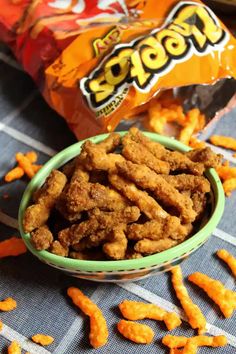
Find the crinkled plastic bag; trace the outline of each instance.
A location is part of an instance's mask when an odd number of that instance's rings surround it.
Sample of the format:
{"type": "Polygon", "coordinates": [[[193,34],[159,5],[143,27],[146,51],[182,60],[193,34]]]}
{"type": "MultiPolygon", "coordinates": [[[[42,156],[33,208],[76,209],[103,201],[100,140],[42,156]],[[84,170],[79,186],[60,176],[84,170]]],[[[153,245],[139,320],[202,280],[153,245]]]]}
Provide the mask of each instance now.
{"type": "Polygon", "coordinates": [[[0,0],[1,7],[0,20],[0,38],[8,44],[26,71],[33,77],[50,106],[63,116],[78,138],[83,138],[100,133],[114,130],[124,115],[135,107],[145,104],[162,90],[200,84],[212,84],[223,78],[236,77],[236,40],[223,24],[209,8],[198,1],[114,0],[0,0]]]}

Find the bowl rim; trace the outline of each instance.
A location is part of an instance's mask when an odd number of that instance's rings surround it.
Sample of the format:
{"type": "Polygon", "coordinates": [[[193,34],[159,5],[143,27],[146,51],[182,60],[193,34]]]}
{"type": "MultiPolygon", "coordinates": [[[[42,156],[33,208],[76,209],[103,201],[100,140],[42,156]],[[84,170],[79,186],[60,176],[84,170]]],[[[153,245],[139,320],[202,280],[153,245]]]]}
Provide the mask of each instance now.
{"type": "MultiPolygon", "coordinates": [[[[105,139],[110,133],[95,136],[76,143],[70,146],[58,153],[53,157],[43,166],[29,183],[24,192],[20,203],[18,217],[19,228],[21,236],[30,252],[44,262],[55,266],[59,268],[77,271],[92,272],[100,273],[101,272],[111,272],[137,270],[155,267],[172,261],[189,253],[206,241],[216,227],[220,220],[224,211],[225,199],[223,188],[219,177],[215,170],[211,168],[206,171],[206,175],[210,182],[212,187],[215,200],[215,208],[208,222],[196,233],[188,239],[180,244],[162,252],[136,259],[129,260],[101,261],[79,260],[55,255],[47,251],[37,251],[32,245],[30,241],[30,234],[24,232],[22,223],[24,212],[30,201],[34,191],[42,185],[51,170],[59,168],[80,153],[81,147],[86,140],[90,140],[95,143],[98,143],[105,139]]],[[[142,132],[152,140],[160,143],[170,149],[185,152],[190,151],[191,148],[176,140],[176,139],[149,132],[142,132]]],[[[122,137],[128,132],[126,131],[120,131],[119,133],[122,137]]]]}

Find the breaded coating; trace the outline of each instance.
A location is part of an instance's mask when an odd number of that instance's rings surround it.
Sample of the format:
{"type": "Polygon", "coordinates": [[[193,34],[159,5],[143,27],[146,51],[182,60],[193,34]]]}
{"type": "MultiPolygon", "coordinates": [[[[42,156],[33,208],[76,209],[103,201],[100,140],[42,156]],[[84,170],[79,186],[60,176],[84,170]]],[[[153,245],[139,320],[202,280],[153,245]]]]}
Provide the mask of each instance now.
{"type": "Polygon", "coordinates": [[[25,233],[30,232],[39,227],[45,224],[48,219],[50,214],[50,210],[43,205],[39,204],[34,204],[30,206],[25,210],[23,221],[23,226],[25,233]]]}
{"type": "Polygon", "coordinates": [[[50,252],[56,255],[64,257],[67,257],[69,252],[69,248],[64,246],[58,241],[57,240],[53,242],[50,248],[50,252]]]}
{"type": "Polygon", "coordinates": [[[61,171],[53,170],[47,178],[43,186],[34,194],[35,202],[36,203],[26,209],[23,220],[23,226],[25,232],[30,232],[39,227],[45,224],[49,217],[50,211],[54,206],[63,190],[67,181],[66,177],[61,171]]]}
{"type": "Polygon", "coordinates": [[[200,219],[202,216],[204,212],[207,205],[207,199],[206,194],[197,191],[192,194],[193,208],[197,214],[196,220],[200,219]]]}
{"type": "Polygon", "coordinates": [[[86,250],[82,251],[73,251],[69,253],[69,257],[74,259],[87,260],[96,260],[96,261],[100,260],[104,260],[105,258],[105,257],[104,253],[100,250],[86,250]]]}
{"type": "Polygon", "coordinates": [[[47,178],[45,182],[41,188],[37,191],[35,202],[39,204],[44,205],[48,208],[51,209],[53,208],[58,198],[62,192],[66,184],[67,180],[66,176],[61,172],[57,170],[53,170],[47,178]]]}
{"type": "Polygon", "coordinates": [[[58,235],[58,239],[62,242],[63,245],[74,245],[78,243],[85,237],[91,235],[92,241],[93,243],[100,242],[101,238],[104,234],[97,233],[97,230],[105,229],[107,232],[122,222],[127,224],[131,222],[137,221],[140,215],[140,211],[137,207],[133,206],[134,207],[128,207],[122,210],[111,212],[104,212],[97,208],[92,210],[89,214],[89,220],[82,222],[79,224],[75,224],[68,228],[60,231],[58,235]]]}
{"type": "Polygon", "coordinates": [[[110,230],[97,230],[95,233],[88,236],[82,239],[76,244],[75,244],[71,247],[76,251],[82,251],[86,249],[88,249],[99,246],[101,244],[106,241],[107,237],[109,236],[110,230]]]}
{"type": "Polygon", "coordinates": [[[168,249],[176,245],[177,243],[177,241],[170,238],[167,238],[158,240],[154,240],[146,239],[144,238],[136,243],[134,247],[135,251],[139,252],[143,254],[149,254],[158,253],[168,249]]]}
{"type": "Polygon", "coordinates": [[[187,223],[188,227],[180,224],[180,219],[173,216],[171,216],[164,219],[154,220],[149,221],[143,224],[133,224],[128,227],[127,238],[131,240],[141,240],[145,238],[153,240],[159,240],[165,238],[171,237],[171,238],[176,240],[180,239],[181,240],[187,236],[191,232],[191,228],[188,225],[192,225],[187,223]]]}
{"type": "Polygon", "coordinates": [[[196,176],[185,174],[180,174],[178,175],[173,175],[175,176],[170,175],[166,176],[167,175],[162,175],[163,178],[174,187],[180,191],[197,191],[202,193],[206,193],[210,192],[210,183],[205,177],[201,176],[196,176]]]}
{"type": "Polygon", "coordinates": [[[98,183],[92,183],[79,181],[76,179],[71,182],[69,186],[62,195],[61,198],[65,201],[66,205],[66,209],[68,213],[80,213],[78,212],[89,210],[97,207],[106,210],[119,210],[125,208],[127,205],[127,200],[116,191],[108,187],[102,185],[98,183]]]}
{"type": "Polygon", "coordinates": [[[53,236],[47,225],[44,225],[34,230],[31,234],[31,242],[35,249],[40,250],[45,250],[49,248],[53,241],[53,236]]]}
{"type": "Polygon", "coordinates": [[[128,133],[123,139],[123,145],[122,154],[126,159],[138,164],[143,164],[147,166],[151,169],[158,173],[164,174],[168,174],[170,170],[169,164],[168,163],[157,158],[147,149],[142,145],[130,139],[128,133]]]}
{"type": "Polygon", "coordinates": [[[193,204],[192,200],[188,197],[182,194],[174,187],[163,178],[157,174],[145,165],[139,165],[128,161],[126,162],[117,164],[118,171],[126,177],[132,180],[139,186],[146,189],[153,191],[158,200],[162,202],[164,205],[171,206],[177,209],[183,222],[188,223],[194,221],[197,213],[193,209],[193,204]]]}
{"type": "Polygon", "coordinates": [[[169,215],[158,203],[155,199],[149,196],[147,192],[139,190],[134,183],[131,182],[117,174],[110,174],[109,179],[110,183],[126,197],[139,207],[139,208],[148,218],[153,219],[165,218],[169,215]]]}
{"type": "Polygon", "coordinates": [[[108,212],[102,211],[98,208],[94,209],[89,213],[90,217],[96,218],[97,221],[99,225],[99,229],[110,229],[114,227],[112,226],[116,226],[121,223],[130,224],[128,223],[134,222],[138,220],[140,216],[140,211],[138,207],[134,206],[129,206],[125,208],[125,209],[112,212],[108,212]]]}
{"type": "Polygon", "coordinates": [[[120,224],[113,228],[113,229],[111,233],[109,242],[106,242],[103,246],[103,251],[109,258],[117,260],[122,259],[124,259],[127,248],[128,241],[126,237],[125,231],[126,225],[124,224],[120,224]]]}
{"type": "Polygon", "coordinates": [[[158,159],[162,160],[168,163],[172,172],[177,170],[182,171],[189,171],[195,175],[202,175],[204,171],[204,165],[200,163],[196,163],[192,161],[185,155],[177,151],[173,151],[167,150],[164,146],[157,142],[152,141],[136,128],[132,127],[129,132],[131,136],[134,141],[141,144],[148,150],[158,159]]]}
{"type": "Polygon", "coordinates": [[[110,153],[108,154],[104,149],[98,148],[98,146],[90,141],[86,141],[84,144],[83,151],[87,152],[86,153],[86,162],[84,163],[85,167],[89,170],[102,170],[106,171],[114,169],[117,162],[121,162],[125,160],[124,159],[120,154],[110,153]]]}
{"type": "Polygon", "coordinates": [[[70,161],[63,166],[62,169],[63,174],[69,179],[71,178],[74,172],[76,165],[76,159],[74,159],[70,161]]]}
{"type": "Polygon", "coordinates": [[[97,147],[98,147],[105,150],[105,152],[109,153],[112,152],[120,145],[121,139],[120,135],[117,133],[110,133],[108,137],[101,142],[97,144],[96,143],[97,147]]]}
{"type": "Polygon", "coordinates": [[[219,154],[214,153],[211,149],[210,147],[204,147],[206,148],[196,149],[192,150],[186,153],[186,155],[191,161],[195,162],[199,162],[204,164],[205,168],[211,168],[209,167],[215,168],[219,167],[222,161],[223,156],[219,154]]]}
{"type": "Polygon", "coordinates": [[[127,251],[126,249],[125,259],[138,259],[143,257],[143,255],[141,253],[137,252],[132,248],[128,246],[127,251]]]}

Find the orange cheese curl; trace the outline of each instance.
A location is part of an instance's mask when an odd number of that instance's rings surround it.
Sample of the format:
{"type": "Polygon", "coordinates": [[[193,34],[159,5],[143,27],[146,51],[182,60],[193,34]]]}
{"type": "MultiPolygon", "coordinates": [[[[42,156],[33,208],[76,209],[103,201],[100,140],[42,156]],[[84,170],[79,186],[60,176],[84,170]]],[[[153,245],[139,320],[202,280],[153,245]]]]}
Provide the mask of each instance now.
{"type": "Polygon", "coordinates": [[[126,338],[138,344],[150,344],[152,341],[154,337],[154,332],[149,326],[131,321],[121,320],[117,325],[118,331],[126,338]]]}

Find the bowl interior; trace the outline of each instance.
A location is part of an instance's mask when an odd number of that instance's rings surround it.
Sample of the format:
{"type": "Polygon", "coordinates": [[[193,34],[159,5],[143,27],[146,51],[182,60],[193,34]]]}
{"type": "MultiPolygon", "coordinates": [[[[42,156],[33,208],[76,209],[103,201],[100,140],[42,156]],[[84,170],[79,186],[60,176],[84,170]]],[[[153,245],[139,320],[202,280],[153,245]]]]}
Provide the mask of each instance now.
{"type": "MultiPolygon", "coordinates": [[[[210,235],[217,225],[223,213],[225,200],[224,193],[221,182],[215,170],[210,168],[206,173],[206,177],[210,180],[214,203],[211,216],[207,223],[195,234],[185,241],[178,245],[160,253],[133,260],[108,261],[95,261],[79,260],[58,256],[46,251],[38,251],[31,245],[29,233],[24,233],[22,223],[23,217],[25,210],[30,203],[32,195],[44,182],[46,178],[53,169],[57,169],[79,154],[84,140],[72,145],[59,153],[49,160],[40,170],[28,185],[24,193],[20,204],[18,217],[20,232],[23,239],[28,249],[42,261],[53,264],[57,267],[72,270],[78,270],[92,272],[108,272],[140,269],[148,268],[175,260],[189,253],[201,245],[210,235]]],[[[171,138],[158,135],[158,134],[146,132],[144,134],[152,140],[160,143],[172,150],[177,150],[183,152],[189,151],[190,148],[176,140],[171,138]]],[[[109,134],[103,134],[88,139],[95,143],[102,142],[109,134]]],[[[128,132],[119,132],[122,137],[128,132]]]]}

